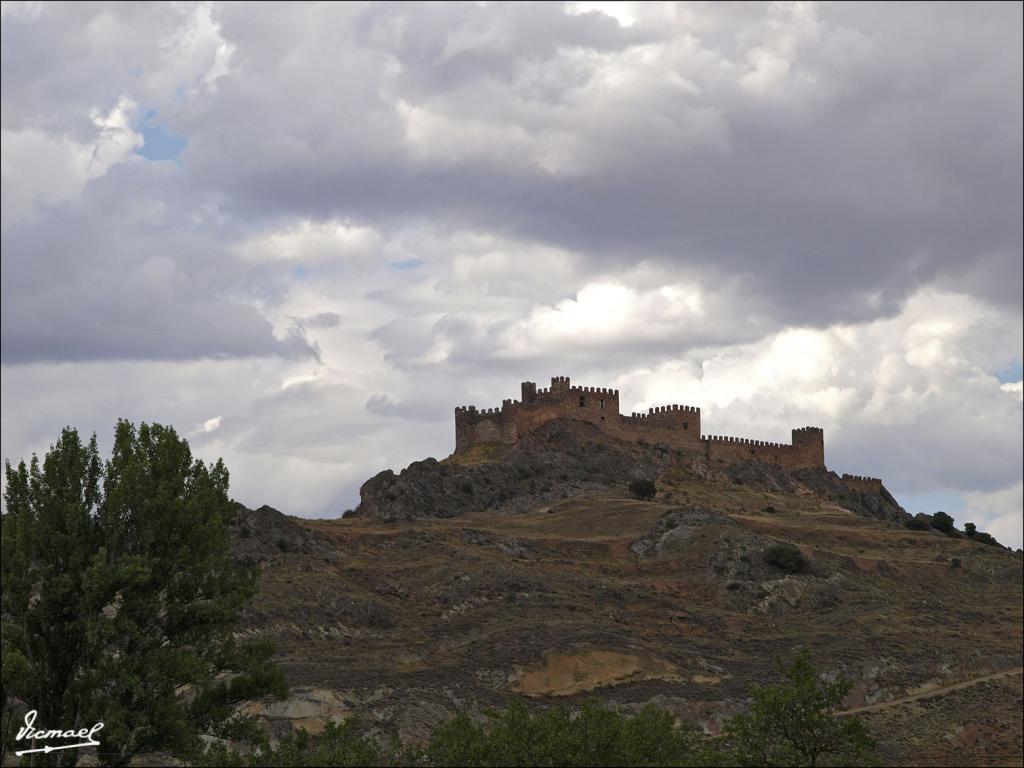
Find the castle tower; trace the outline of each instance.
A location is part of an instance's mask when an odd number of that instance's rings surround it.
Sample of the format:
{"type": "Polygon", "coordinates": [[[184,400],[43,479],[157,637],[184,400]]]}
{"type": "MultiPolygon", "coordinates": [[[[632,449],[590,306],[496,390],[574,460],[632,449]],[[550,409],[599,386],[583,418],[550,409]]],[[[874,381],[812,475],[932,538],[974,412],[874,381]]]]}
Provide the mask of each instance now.
{"type": "Polygon", "coordinates": [[[536,383],[532,382],[521,382],[521,402],[525,404],[528,403],[532,403],[536,401],[537,391],[536,383]]]}
{"type": "Polygon", "coordinates": [[[557,376],[551,378],[551,392],[567,392],[570,388],[570,379],[566,376],[557,376]]]}
{"type": "Polygon", "coordinates": [[[812,466],[825,467],[823,432],[821,428],[809,426],[792,430],[792,443],[794,447],[800,454],[802,459],[812,466]]]}

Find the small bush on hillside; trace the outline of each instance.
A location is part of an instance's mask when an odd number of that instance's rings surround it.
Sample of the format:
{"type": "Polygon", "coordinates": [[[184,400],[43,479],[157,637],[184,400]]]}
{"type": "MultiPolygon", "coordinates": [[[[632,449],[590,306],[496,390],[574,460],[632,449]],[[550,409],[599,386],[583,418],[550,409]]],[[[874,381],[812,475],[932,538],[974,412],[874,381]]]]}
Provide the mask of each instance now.
{"type": "Polygon", "coordinates": [[[930,521],[919,516],[915,516],[915,517],[907,519],[904,524],[905,528],[912,530],[926,531],[932,528],[930,521]]]}
{"type": "Polygon", "coordinates": [[[767,563],[787,573],[794,574],[807,572],[809,568],[809,563],[800,550],[794,545],[786,543],[771,545],[765,552],[764,558],[767,563]]]}
{"type": "Polygon", "coordinates": [[[961,561],[959,557],[953,557],[951,560],[951,567],[954,568],[959,568],[961,565],[961,561]]]}
{"type": "Polygon", "coordinates": [[[950,534],[954,529],[954,519],[945,512],[940,511],[935,513],[932,517],[931,523],[932,527],[944,533],[950,534]]]}
{"type": "Polygon", "coordinates": [[[964,533],[969,537],[973,537],[976,532],[976,526],[973,522],[969,522],[964,524],[964,533]]]}
{"type": "Polygon", "coordinates": [[[629,485],[629,492],[636,498],[642,500],[653,500],[657,491],[654,481],[647,479],[633,480],[629,485]]]}
{"type": "Polygon", "coordinates": [[[1002,546],[992,535],[984,532],[976,532],[972,538],[973,541],[993,546],[1002,546]]]}

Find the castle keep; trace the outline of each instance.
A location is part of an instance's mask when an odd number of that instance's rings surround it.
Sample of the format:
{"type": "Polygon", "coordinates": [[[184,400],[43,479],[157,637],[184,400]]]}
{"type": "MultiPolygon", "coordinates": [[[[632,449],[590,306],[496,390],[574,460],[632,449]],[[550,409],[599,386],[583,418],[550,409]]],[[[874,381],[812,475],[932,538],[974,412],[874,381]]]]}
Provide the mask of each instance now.
{"type": "Polygon", "coordinates": [[[619,414],[619,390],[572,386],[568,377],[552,377],[550,388],[538,389],[534,382],[521,383],[521,400],[505,399],[501,407],[479,410],[472,405],[455,408],[456,454],[477,445],[491,443],[514,444],[524,435],[551,420],[565,418],[589,422],[619,439],[636,442],[662,443],[678,449],[699,452],[710,460],[728,463],[740,460],[756,460],[789,469],[824,468],[823,430],[816,427],[805,427],[792,430],[792,443],[786,444],[732,437],[702,435],[700,408],[682,405],[668,405],[649,409],[647,413],[619,414]]]}

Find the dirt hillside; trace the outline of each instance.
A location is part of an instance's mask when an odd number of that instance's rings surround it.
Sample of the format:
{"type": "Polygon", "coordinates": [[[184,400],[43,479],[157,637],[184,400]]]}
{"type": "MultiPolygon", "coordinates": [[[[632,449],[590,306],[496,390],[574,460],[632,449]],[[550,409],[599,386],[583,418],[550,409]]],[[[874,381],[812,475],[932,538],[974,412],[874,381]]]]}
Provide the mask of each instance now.
{"type": "MultiPolygon", "coordinates": [[[[540,706],[554,702],[578,703],[595,696],[629,709],[653,702],[715,734],[724,718],[744,708],[748,685],[776,677],[777,661],[806,646],[822,671],[845,674],[857,683],[846,706],[861,709],[890,764],[1010,764],[1021,764],[1022,560],[1006,549],[902,526],[907,515],[892,502],[846,491],[830,473],[784,475],[763,467],[711,468],[685,456],[661,455],[656,448],[605,444],[598,459],[565,454],[539,446],[439,463],[377,481],[359,517],[320,522],[285,518],[276,524],[273,546],[249,547],[263,564],[261,591],[247,618],[250,633],[275,639],[294,694],[288,701],[256,707],[279,731],[299,725],[313,731],[354,711],[380,730],[414,740],[457,712],[501,705],[515,695],[540,706]],[[797,546],[811,564],[807,573],[787,574],[765,560],[766,549],[783,541],[797,546]],[[627,480],[642,473],[657,477],[658,495],[652,502],[629,498],[627,480]],[[417,516],[415,492],[432,487],[417,516]],[[455,511],[443,507],[455,488],[455,511]]],[[[570,444],[585,445],[585,435],[569,434],[570,444]]]]}

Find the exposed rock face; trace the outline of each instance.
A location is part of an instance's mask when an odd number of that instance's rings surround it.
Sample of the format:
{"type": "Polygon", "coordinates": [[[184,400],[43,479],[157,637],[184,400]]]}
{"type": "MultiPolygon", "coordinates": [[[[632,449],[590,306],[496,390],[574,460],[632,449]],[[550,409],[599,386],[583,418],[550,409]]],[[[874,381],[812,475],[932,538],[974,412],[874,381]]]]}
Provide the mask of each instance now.
{"type": "Polygon", "coordinates": [[[882,485],[880,491],[861,490],[849,487],[835,472],[825,470],[806,469],[793,471],[790,476],[805,487],[824,497],[835,501],[844,507],[862,515],[898,524],[902,524],[911,517],[898,503],[892,495],[882,485]]]}
{"type": "Polygon", "coordinates": [[[809,490],[822,497],[833,501],[850,510],[862,515],[900,524],[911,517],[879,482],[879,490],[855,487],[843,481],[837,473],[824,469],[802,469],[787,471],[779,467],[755,461],[745,461],[729,465],[724,471],[725,476],[734,482],[760,490],[773,491],[787,494],[796,492],[800,489],[809,490]]]}
{"type": "Polygon", "coordinates": [[[609,438],[592,424],[559,419],[545,424],[514,445],[501,448],[500,460],[474,463],[451,459],[440,462],[432,458],[412,463],[398,474],[387,469],[366,482],[360,490],[361,502],[355,514],[381,519],[411,519],[417,517],[452,517],[475,511],[518,512],[586,491],[615,487],[620,489],[634,479],[654,479],[685,455],[667,446],[632,444],[609,438]]]}
{"type": "Polygon", "coordinates": [[[333,551],[333,547],[326,537],[319,533],[300,526],[293,519],[266,504],[252,511],[236,501],[236,515],[229,528],[231,548],[237,562],[245,564],[259,563],[285,553],[317,554],[333,551]]]}
{"type": "Polygon", "coordinates": [[[791,608],[797,608],[808,589],[808,580],[790,576],[781,579],[766,581],[760,585],[759,596],[761,596],[761,603],[754,609],[763,612],[768,612],[774,607],[780,604],[787,605],[791,608]]]}
{"type": "Polygon", "coordinates": [[[784,493],[792,493],[794,489],[794,484],[788,472],[777,466],[765,464],[757,461],[744,461],[731,464],[725,469],[725,476],[736,483],[746,485],[759,490],[774,491],[784,493]]]}
{"type": "Polygon", "coordinates": [[[630,549],[633,554],[642,557],[660,557],[673,554],[689,541],[697,530],[712,523],[716,525],[734,525],[728,517],[713,510],[701,507],[674,509],[660,518],[650,532],[632,543],[630,549]]]}

